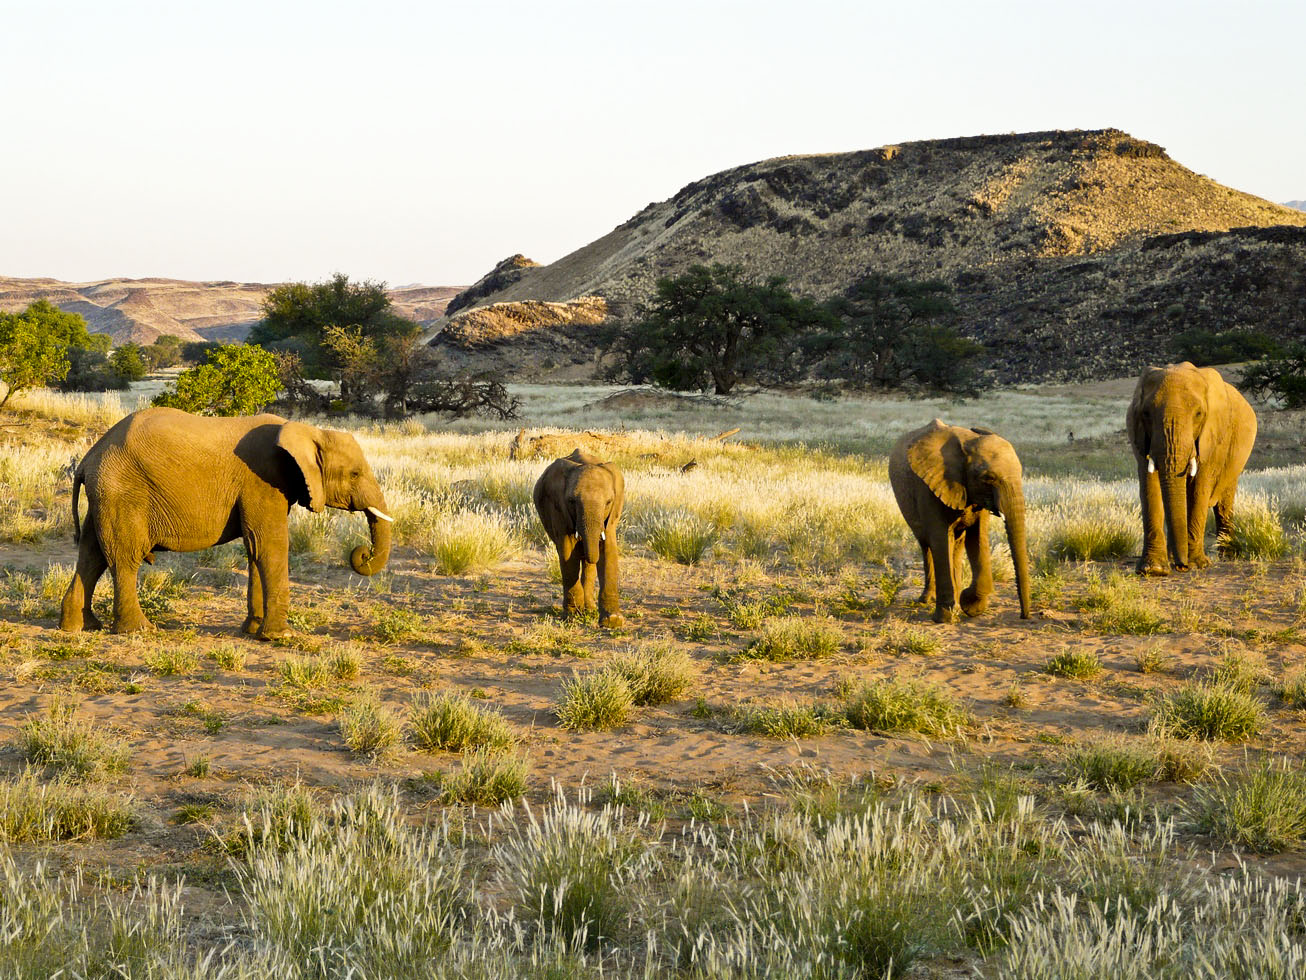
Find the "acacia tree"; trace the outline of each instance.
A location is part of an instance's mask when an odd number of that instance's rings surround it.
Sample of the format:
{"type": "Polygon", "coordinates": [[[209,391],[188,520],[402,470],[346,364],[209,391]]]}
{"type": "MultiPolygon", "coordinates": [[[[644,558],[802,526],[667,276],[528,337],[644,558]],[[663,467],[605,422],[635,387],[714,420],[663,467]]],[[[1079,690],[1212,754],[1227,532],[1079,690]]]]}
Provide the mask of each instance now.
{"type": "Polygon", "coordinates": [[[90,342],[86,321],[78,314],[64,312],[46,300],[37,300],[20,313],[12,314],[0,313],[0,378],[5,390],[0,402],[1,408],[14,392],[41,386],[67,377],[70,365],[67,354],[70,347],[86,347],[90,342]]]}
{"type": "Polygon", "coordinates": [[[830,328],[813,338],[809,348],[820,361],[818,375],[845,380],[857,386],[897,388],[912,384],[945,391],[972,392],[977,388],[979,360],[985,351],[983,346],[960,335],[955,326],[960,316],[949,287],[939,280],[919,281],[877,272],[862,279],[827,304],[832,317],[830,328]]]}
{"type": "Polygon", "coordinates": [[[610,376],[680,390],[712,390],[726,396],[740,383],[773,384],[797,379],[803,373],[804,336],[828,322],[826,310],[810,300],[795,297],[786,287],[784,277],[773,276],[759,282],[750,280],[739,265],[693,265],[684,275],[658,280],[653,300],[635,323],[617,327],[605,344],[617,357],[610,376]]]}

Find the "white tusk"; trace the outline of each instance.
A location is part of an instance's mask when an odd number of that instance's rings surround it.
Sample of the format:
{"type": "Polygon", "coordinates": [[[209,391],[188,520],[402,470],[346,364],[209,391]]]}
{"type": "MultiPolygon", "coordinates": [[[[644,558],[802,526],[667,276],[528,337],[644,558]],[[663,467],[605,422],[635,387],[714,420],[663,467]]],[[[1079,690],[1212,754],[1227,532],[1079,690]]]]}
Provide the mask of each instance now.
{"type": "Polygon", "coordinates": [[[393,518],[376,508],[371,506],[366,508],[366,512],[378,519],[388,522],[393,522],[393,518]]]}
{"type": "Polygon", "coordinates": [[[603,542],[606,540],[606,536],[605,532],[601,532],[600,537],[600,541],[603,542]]]}
{"type": "Polygon", "coordinates": [[[1191,460],[1189,471],[1190,478],[1196,476],[1198,467],[1198,462],[1195,455],[1191,460]]]}
{"type": "Polygon", "coordinates": [[[1147,473],[1155,473],[1155,467],[1153,459],[1149,455],[1147,458],[1147,473]]]}

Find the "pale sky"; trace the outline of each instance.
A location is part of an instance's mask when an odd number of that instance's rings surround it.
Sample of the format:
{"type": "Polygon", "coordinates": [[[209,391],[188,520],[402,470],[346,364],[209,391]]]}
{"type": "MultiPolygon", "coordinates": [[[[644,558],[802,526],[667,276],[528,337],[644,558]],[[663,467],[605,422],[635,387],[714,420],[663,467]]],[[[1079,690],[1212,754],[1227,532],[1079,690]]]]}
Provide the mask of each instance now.
{"type": "Polygon", "coordinates": [[[306,2],[226,0],[222,3],[0,0],[0,275],[86,280],[120,276],[257,281],[320,280],[337,271],[392,284],[466,285],[515,251],[547,263],[602,235],[643,207],[712,172],[776,155],[853,150],[917,139],[1061,128],[1117,127],[1161,145],[1180,163],[1233,187],[1278,201],[1306,197],[1306,0],[1099,0],[1090,3],[897,0],[890,2],[666,0],[659,2],[306,2]]]}

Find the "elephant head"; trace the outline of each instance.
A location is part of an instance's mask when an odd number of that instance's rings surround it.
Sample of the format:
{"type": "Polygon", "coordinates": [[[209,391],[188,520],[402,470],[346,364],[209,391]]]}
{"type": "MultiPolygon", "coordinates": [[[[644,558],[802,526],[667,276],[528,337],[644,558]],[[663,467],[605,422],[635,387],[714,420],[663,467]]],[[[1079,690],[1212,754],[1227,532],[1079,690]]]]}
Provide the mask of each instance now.
{"type": "Polygon", "coordinates": [[[573,534],[580,539],[581,546],[584,550],[584,560],[589,564],[596,564],[610,524],[614,526],[620,517],[622,501],[618,485],[611,469],[602,465],[586,465],[577,468],[567,481],[564,504],[573,534]]]}
{"type": "Polygon", "coordinates": [[[353,571],[363,575],[373,575],[386,565],[390,553],[392,519],[387,512],[384,496],[357,442],[350,434],[334,430],[322,429],[296,422],[282,424],[276,445],[292,459],[304,485],[296,501],[315,513],[326,507],[366,513],[371,539],[371,548],[360,545],[353,550],[349,560],[353,571]]]}
{"type": "Polygon", "coordinates": [[[1021,616],[1030,618],[1030,589],[1026,542],[1026,525],[1021,464],[1011,443],[984,428],[964,429],[935,423],[937,427],[908,448],[907,457],[910,467],[945,505],[956,510],[986,510],[1004,519],[1015,573],[1021,616]]]}
{"type": "Polygon", "coordinates": [[[1209,454],[1206,440],[1215,438],[1214,426],[1207,432],[1212,409],[1209,380],[1189,362],[1166,369],[1151,369],[1141,378],[1129,410],[1130,438],[1140,461],[1145,461],[1148,473],[1157,473],[1167,533],[1177,565],[1182,568],[1189,564],[1189,538],[1188,485],[1197,475],[1201,462],[1209,454]]]}

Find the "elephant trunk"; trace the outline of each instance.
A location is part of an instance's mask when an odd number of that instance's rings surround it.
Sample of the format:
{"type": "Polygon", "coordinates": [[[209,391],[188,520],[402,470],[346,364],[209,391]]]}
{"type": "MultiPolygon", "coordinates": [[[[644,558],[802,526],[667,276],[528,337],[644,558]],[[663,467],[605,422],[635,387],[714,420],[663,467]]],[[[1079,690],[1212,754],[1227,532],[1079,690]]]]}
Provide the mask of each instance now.
{"type": "Polygon", "coordinates": [[[999,505],[1003,513],[1016,581],[1021,618],[1028,619],[1031,615],[1031,591],[1027,550],[1025,507],[1022,490],[1018,484],[1016,486],[1004,485],[999,492],[999,505]]]}
{"type": "Polygon", "coordinates": [[[577,523],[577,530],[581,537],[585,562],[592,565],[597,564],[599,559],[602,537],[604,533],[603,522],[600,516],[582,511],[580,519],[577,523]]]}
{"type": "Polygon", "coordinates": [[[1162,500],[1168,532],[1175,561],[1179,567],[1186,567],[1188,563],[1188,537],[1187,482],[1186,477],[1182,472],[1176,475],[1168,473],[1161,478],[1162,500]]]}
{"type": "Polygon", "coordinates": [[[371,547],[360,545],[354,548],[349,559],[352,570],[361,575],[370,576],[384,568],[387,563],[391,547],[392,529],[392,520],[384,511],[384,501],[382,497],[380,506],[371,505],[366,508],[366,512],[371,540],[371,547]]]}

